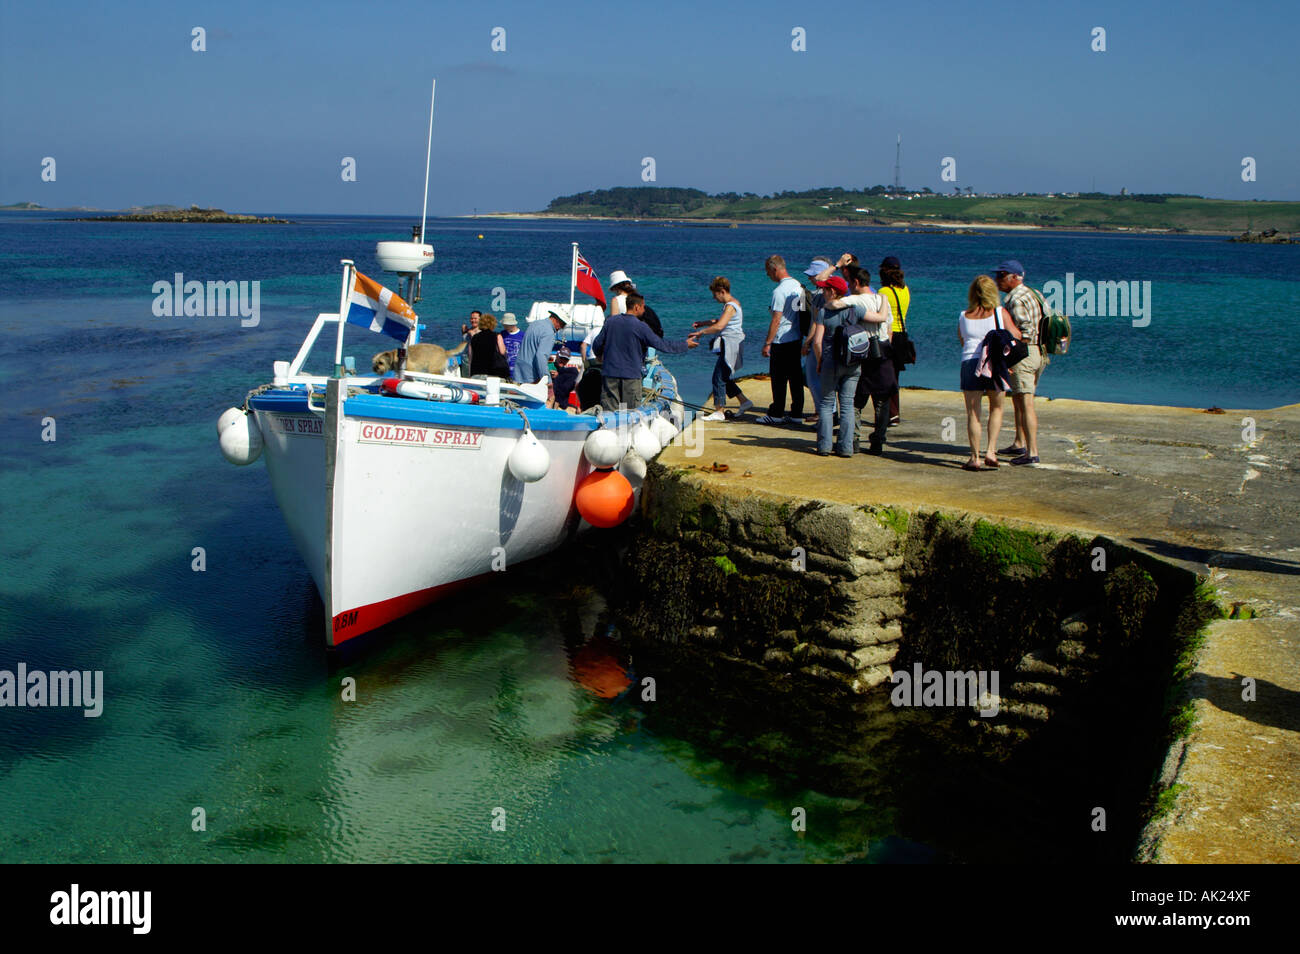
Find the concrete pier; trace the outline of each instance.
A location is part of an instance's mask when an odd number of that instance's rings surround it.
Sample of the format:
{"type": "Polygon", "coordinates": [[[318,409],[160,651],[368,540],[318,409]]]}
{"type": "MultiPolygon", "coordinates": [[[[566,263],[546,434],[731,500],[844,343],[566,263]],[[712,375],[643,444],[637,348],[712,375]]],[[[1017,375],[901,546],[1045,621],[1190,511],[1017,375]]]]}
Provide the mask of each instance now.
{"type": "MultiPolygon", "coordinates": [[[[1163,862],[1300,862],[1300,404],[1269,410],[1210,413],[1194,409],[1038,399],[1041,465],[971,472],[960,469],[968,455],[963,402],[960,393],[904,389],[901,425],[890,430],[884,456],[818,457],[812,427],[759,425],[756,420],[771,399],[767,381],[750,377],[740,383],[756,410],[739,422],[697,423],[662,453],[647,479],[648,500],[654,501],[656,482],[672,479],[743,504],[746,500],[793,509],[809,502],[979,516],[1014,526],[1106,536],[1210,579],[1229,617],[1212,621],[1190,685],[1198,726],[1165,768],[1174,807],[1156,833],[1151,859],[1163,862]]],[[[998,445],[1012,443],[1010,400],[998,445]]]]}

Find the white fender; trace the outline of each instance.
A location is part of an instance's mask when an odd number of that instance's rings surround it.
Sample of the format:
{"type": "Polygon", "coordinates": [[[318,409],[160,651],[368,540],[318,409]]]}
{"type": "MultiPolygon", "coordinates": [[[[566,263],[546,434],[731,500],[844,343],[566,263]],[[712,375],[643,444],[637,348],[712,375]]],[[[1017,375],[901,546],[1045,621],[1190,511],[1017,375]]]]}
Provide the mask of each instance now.
{"type": "Polygon", "coordinates": [[[227,461],[237,466],[245,466],[251,464],[257,460],[263,448],[263,439],[255,417],[252,413],[239,410],[239,418],[231,420],[220,435],[219,442],[220,450],[227,461]]]}
{"type": "Polygon", "coordinates": [[[607,468],[617,466],[626,451],[625,444],[615,428],[603,427],[590,433],[584,443],[584,454],[591,465],[597,468],[607,468]]]}
{"type": "Polygon", "coordinates": [[[656,416],[651,423],[650,428],[653,435],[659,440],[661,447],[665,447],[670,444],[677,434],[677,430],[669,420],[662,416],[656,416]]]}
{"type": "Polygon", "coordinates": [[[630,447],[619,464],[618,470],[629,482],[634,490],[639,490],[642,485],[647,473],[647,462],[630,447]]]}
{"type": "Polygon", "coordinates": [[[541,480],[548,472],[551,460],[549,451],[536,437],[529,428],[525,428],[524,432],[515,444],[508,459],[508,465],[511,472],[518,480],[529,483],[541,480]]]}
{"type": "Polygon", "coordinates": [[[631,449],[646,462],[652,460],[662,451],[662,445],[660,441],[644,423],[639,422],[631,428],[631,449]]]}

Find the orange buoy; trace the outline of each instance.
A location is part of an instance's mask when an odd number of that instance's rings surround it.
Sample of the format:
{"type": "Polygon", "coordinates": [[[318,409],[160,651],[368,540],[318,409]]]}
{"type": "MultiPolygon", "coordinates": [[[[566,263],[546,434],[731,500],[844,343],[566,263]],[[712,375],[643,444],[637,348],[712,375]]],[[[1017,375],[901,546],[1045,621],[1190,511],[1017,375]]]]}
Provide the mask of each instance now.
{"type": "Polygon", "coordinates": [[[595,637],[575,654],[571,664],[574,677],[582,687],[600,698],[614,699],[628,689],[632,681],[620,660],[621,651],[613,641],[603,637],[595,637]]]}
{"type": "Polygon", "coordinates": [[[606,528],[617,526],[629,517],[634,507],[634,491],[626,477],[614,470],[595,470],[579,483],[575,495],[575,502],[581,516],[592,526],[606,528]]]}

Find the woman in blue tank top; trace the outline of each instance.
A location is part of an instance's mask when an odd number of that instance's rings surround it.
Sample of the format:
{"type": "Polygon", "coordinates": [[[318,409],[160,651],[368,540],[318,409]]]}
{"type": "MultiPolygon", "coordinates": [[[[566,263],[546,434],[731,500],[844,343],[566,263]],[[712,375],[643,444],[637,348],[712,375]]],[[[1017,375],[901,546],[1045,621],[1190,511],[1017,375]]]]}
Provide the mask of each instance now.
{"type": "Polygon", "coordinates": [[[721,316],[715,321],[698,321],[693,323],[694,331],[687,337],[697,340],[701,335],[717,333],[712,348],[718,355],[713,374],[712,382],[715,411],[701,419],[705,421],[726,421],[725,405],[728,396],[740,399],[737,416],[744,414],[753,406],[733,380],[734,373],[740,369],[743,359],[743,317],[741,305],[731,293],[729,279],[718,275],[710,284],[709,288],[715,300],[724,306],[721,316]]]}

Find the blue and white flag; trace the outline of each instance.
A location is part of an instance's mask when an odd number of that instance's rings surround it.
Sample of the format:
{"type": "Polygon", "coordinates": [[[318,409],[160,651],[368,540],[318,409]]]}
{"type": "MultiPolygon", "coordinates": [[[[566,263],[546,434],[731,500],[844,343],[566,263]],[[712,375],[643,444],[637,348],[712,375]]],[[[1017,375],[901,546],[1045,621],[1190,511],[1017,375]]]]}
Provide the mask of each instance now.
{"type": "Polygon", "coordinates": [[[417,316],[408,303],[395,293],[359,272],[355,270],[353,284],[348,296],[347,322],[404,341],[408,338],[417,321],[417,316]]]}

